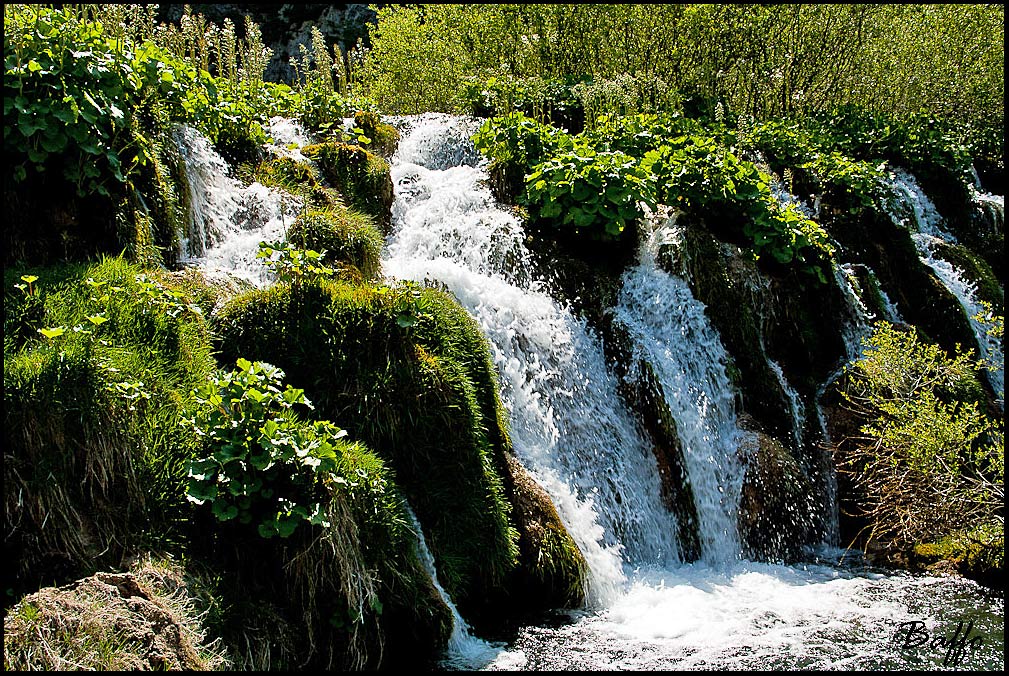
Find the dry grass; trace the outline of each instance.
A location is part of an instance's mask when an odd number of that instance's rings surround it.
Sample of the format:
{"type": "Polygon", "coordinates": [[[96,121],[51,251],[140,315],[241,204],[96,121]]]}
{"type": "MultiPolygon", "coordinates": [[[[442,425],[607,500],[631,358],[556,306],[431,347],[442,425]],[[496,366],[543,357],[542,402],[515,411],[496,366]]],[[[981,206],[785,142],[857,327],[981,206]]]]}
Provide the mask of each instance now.
{"type": "Polygon", "coordinates": [[[26,597],[8,611],[4,619],[4,670],[35,671],[89,670],[212,670],[229,668],[229,662],[215,641],[207,642],[200,615],[196,610],[180,568],[170,561],[147,559],[137,564],[129,573],[103,573],[57,588],[46,588],[26,597]]]}

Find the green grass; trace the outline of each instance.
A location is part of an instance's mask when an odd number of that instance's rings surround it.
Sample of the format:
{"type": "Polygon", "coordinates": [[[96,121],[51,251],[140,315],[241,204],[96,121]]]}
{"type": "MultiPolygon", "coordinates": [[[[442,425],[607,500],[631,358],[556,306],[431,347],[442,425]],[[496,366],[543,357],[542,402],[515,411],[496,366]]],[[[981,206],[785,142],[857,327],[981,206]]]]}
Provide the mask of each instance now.
{"type": "Polygon", "coordinates": [[[181,467],[195,447],[195,439],[177,423],[187,406],[188,390],[213,367],[206,322],[185,300],[120,258],[109,258],[90,265],[62,266],[35,271],[5,270],[4,436],[5,520],[9,536],[4,549],[18,562],[15,577],[19,586],[67,578],[112,563],[130,547],[142,541],[176,540],[175,528],[183,526],[188,512],[181,467]],[[30,288],[20,277],[35,276],[30,288]]]}

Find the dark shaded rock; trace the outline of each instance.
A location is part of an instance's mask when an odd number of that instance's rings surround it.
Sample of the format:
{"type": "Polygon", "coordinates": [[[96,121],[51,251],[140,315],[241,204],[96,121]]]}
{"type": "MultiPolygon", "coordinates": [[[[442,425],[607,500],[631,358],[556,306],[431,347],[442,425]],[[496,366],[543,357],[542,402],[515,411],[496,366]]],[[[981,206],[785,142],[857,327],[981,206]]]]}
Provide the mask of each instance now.
{"type": "Polygon", "coordinates": [[[817,495],[823,495],[814,486],[784,445],[778,440],[764,433],[752,431],[744,436],[742,456],[748,458],[740,502],[739,525],[744,554],[748,558],[756,560],[792,562],[802,557],[804,545],[812,544],[820,530],[823,508],[817,495]]]}
{"type": "Polygon", "coordinates": [[[893,301],[905,320],[919,328],[924,335],[952,353],[956,345],[975,345],[973,331],[959,302],[921,259],[908,230],[895,224],[889,216],[869,208],[859,217],[852,217],[846,210],[829,206],[834,198],[829,194],[824,198],[825,210],[828,214],[824,224],[843,249],[839,254],[843,259],[869,266],[876,274],[882,287],[893,301]]]}

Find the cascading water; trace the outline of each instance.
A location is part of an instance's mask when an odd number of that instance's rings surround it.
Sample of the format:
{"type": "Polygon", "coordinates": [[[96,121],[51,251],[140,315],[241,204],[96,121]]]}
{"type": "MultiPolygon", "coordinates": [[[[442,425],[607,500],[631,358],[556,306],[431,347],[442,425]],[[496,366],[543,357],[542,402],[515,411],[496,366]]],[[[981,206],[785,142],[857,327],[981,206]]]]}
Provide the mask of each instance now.
{"type": "Polygon", "coordinates": [[[737,509],[743,478],[743,465],[738,456],[743,434],[736,425],[733,388],[726,373],[728,358],[718,335],[706,318],[703,304],[695,300],[686,281],[661,269],[655,262],[659,244],[666,240],[665,228],[672,227],[674,218],[665,222],[659,218],[655,228],[643,238],[638,263],[624,273],[619,298],[613,312],[615,321],[626,329],[631,342],[633,363],[647,362],[655,374],[676,425],[683,452],[684,461],[698,516],[702,558],[708,561],[723,562],[738,558],[741,550],[737,530],[737,509]]]}
{"type": "MultiPolygon", "coordinates": [[[[404,135],[392,168],[396,190],[393,230],[382,266],[389,276],[415,280],[434,279],[446,285],[479,322],[492,347],[517,455],[553,498],[563,521],[590,562],[592,603],[567,626],[529,627],[491,662],[468,665],[487,669],[858,668],[942,662],[931,655],[909,662],[892,640],[898,623],[923,621],[931,630],[946,627],[950,598],[955,608],[979,606],[977,585],[911,576],[887,576],[817,564],[793,567],[742,561],[730,519],[739,482],[731,390],[725,377],[719,341],[682,279],[657,270],[644,251],[638,266],[628,271],[614,315],[632,334],[635,353],[652,363],[688,448],[695,443],[697,466],[690,469],[693,490],[706,496],[705,481],[720,497],[699,500],[704,557],[699,562],[680,563],[676,554],[675,521],[658,500],[660,484],[648,445],[621,404],[598,341],[582,321],[550,297],[547,283],[529,278],[529,257],[518,220],[495,204],[486,186],[483,161],[468,142],[475,122],[440,114],[394,120],[404,135]]],[[[982,655],[972,655],[973,664],[1001,663],[1001,634],[982,655]]],[[[997,607],[980,631],[995,633],[1000,625],[997,607]]]]}
{"type": "MultiPolygon", "coordinates": [[[[675,536],[677,522],[661,503],[659,479],[649,445],[617,395],[617,381],[607,370],[600,343],[581,320],[549,297],[547,285],[531,279],[520,223],[494,204],[484,184],[483,162],[468,140],[474,123],[447,115],[398,119],[404,138],[393,169],[396,182],[395,227],[383,265],[388,275],[415,280],[434,278],[447,285],[478,320],[490,340],[510,418],[513,443],[524,465],[548,492],[591,568],[589,605],[545,626],[526,626],[506,648],[475,638],[458,616],[444,668],[642,670],[695,669],[1004,669],[1004,598],[986,595],[976,583],[952,578],[884,574],[826,563],[838,553],[824,549],[823,560],[792,566],[737,560],[734,547],[692,563],[680,563],[675,536]],[[908,649],[898,639],[912,626],[932,643],[908,649]],[[962,652],[934,647],[939,639],[951,646],[960,621],[971,626],[959,639],[962,652]]],[[[215,255],[243,240],[242,213],[226,196],[243,189],[228,180],[224,164],[194,133],[187,148],[207,148],[205,162],[189,157],[189,178],[205,192],[200,228],[219,234],[206,237],[206,251],[194,249],[190,263],[245,276],[247,258],[215,255]],[[226,205],[211,218],[213,204],[226,205]]],[[[620,312],[645,328],[658,316],[635,316],[634,301],[649,284],[685,303],[669,316],[670,324],[698,337],[697,351],[712,350],[717,338],[693,312],[697,309],[671,276],[660,277],[645,267],[627,273],[631,288],[620,312]]],[[[716,369],[701,369],[701,390],[725,386],[716,369]]],[[[417,526],[421,556],[437,586],[435,566],[417,526]]],[[[707,413],[728,403],[724,392],[710,392],[707,413]]],[[[283,229],[259,231],[259,238],[271,239],[283,229]]],[[[691,396],[667,391],[667,396],[689,402],[691,396]]],[[[703,419],[703,397],[698,398],[698,419],[703,419]]]]}
{"type": "Polygon", "coordinates": [[[788,400],[793,429],[793,439],[796,449],[801,448],[803,441],[803,433],[805,412],[805,408],[798,393],[788,382],[780,365],[772,359],[769,364],[788,400]]]}
{"type": "Polygon", "coordinates": [[[417,544],[419,557],[439,596],[449,609],[453,620],[452,631],[446,649],[445,668],[459,667],[464,668],[470,664],[486,661],[496,655],[499,648],[472,635],[471,629],[438,579],[435,559],[428,546],[420,524],[412,508],[407,503],[406,511],[418,540],[417,544]]]}
{"type": "Polygon", "coordinates": [[[227,164],[214,149],[207,138],[191,127],[181,126],[176,131],[175,137],[185,162],[189,186],[191,211],[188,232],[180,234],[182,264],[199,267],[210,276],[229,274],[261,287],[272,281],[268,268],[257,257],[260,241],[273,242],[285,239],[287,227],[302,205],[299,199],[281,191],[270,189],[257,182],[246,186],[229,175],[227,164]]]}
{"type": "MultiPolygon", "coordinates": [[[[910,230],[921,261],[930,267],[950,292],[958,299],[970,322],[982,356],[991,367],[985,370],[990,385],[1000,399],[1004,396],[1004,356],[1001,341],[989,335],[987,325],[975,318],[985,310],[976,298],[977,287],[963,275],[962,271],[947,261],[934,255],[934,248],[937,243],[956,243],[956,238],[946,230],[942,217],[932,202],[919,186],[912,174],[896,168],[892,184],[894,191],[900,198],[900,203],[889,213],[894,222],[910,230]]],[[[1000,197],[988,194],[983,195],[975,190],[975,201],[995,210],[1003,203],[1000,197]]]]}
{"type": "Polygon", "coordinates": [[[675,519],[661,502],[658,466],[640,429],[620,401],[616,379],[607,370],[602,345],[586,325],[525,275],[508,272],[532,268],[518,220],[494,204],[478,154],[462,151],[475,127],[467,121],[442,115],[429,115],[411,121],[412,128],[402,141],[392,166],[396,195],[393,212],[393,230],[382,267],[389,276],[419,281],[432,278],[446,285],[477,320],[490,343],[500,380],[503,400],[511,415],[511,436],[517,456],[551,496],[563,520],[586,557],[590,570],[589,598],[594,605],[606,604],[624,583],[624,563],[668,564],[679,560],[675,519]]]}

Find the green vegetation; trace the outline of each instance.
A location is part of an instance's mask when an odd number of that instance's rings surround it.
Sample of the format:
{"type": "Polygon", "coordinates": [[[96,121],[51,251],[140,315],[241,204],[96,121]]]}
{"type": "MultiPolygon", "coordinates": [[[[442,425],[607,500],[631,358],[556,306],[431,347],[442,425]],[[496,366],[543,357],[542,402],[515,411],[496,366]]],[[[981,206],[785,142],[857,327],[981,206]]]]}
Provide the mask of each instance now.
{"type": "Polygon", "coordinates": [[[345,207],[337,207],[332,209],[308,211],[297,218],[288,230],[288,239],[293,245],[312,250],[325,251],[326,255],[321,257],[321,263],[336,266],[340,261],[345,266],[354,270],[366,279],[373,279],[379,275],[382,237],[367,215],[345,207]]]}
{"type": "MultiPolygon", "coordinates": [[[[189,472],[189,499],[199,505],[209,503],[216,518],[221,521],[234,519],[243,524],[253,523],[262,537],[289,537],[302,522],[327,527],[331,525],[325,518],[322,493],[327,484],[348,482],[336,473],[340,458],[348,453],[340,441],[347,433],[325,420],[308,425],[290,416],[295,403],[312,408],[303,391],[287,387],[280,391],[284,372],[268,364],[238,359],[237,370],[221,375],[196,389],[195,398],[199,408],[193,423],[199,434],[205,435],[210,457],[193,460],[189,472]]],[[[355,479],[370,483],[372,479],[362,476],[355,479]]]]}
{"type": "Polygon", "coordinates": [[[5,269],[4,355],[6,528],[11,535],[5,542],[6,551],[16,552],[18,586],[114,563],[128,550],[145,544],[166,546],[182,538],[189,510],[185,499],[185,466],[197,446],[195,435],[176,424],[187,405],[185,393],[205,380],[213,367],[208,330],[201,312],[167,280],[143,273],[118,258],[89,265],[51,268],[19,276],[17,270],[5,269]]]}
{"type": "Polygon", "coordinates": [[[508,448],[494,372],[486,346],[473,321],[454,301],[441,292],[412,286],[370,287],[331,282],[296,287],[280,284],[234,298],[221,312],[219,346],[224,360],[240,354],[256,360],[266,355],[287,373],[290,382],[311,396],[318,418],[335,420],[389,462],[422,523],[446,588],[461,608],[479,606],[488,591],[500,585],[516,564],[516,533],[503,492],[504,451],[508,448]]]}
{"type": "Polygon", "coordinates": [[[744,238],[756,258],[766,255],[780,266],[792,266],[826,284],[833,249],[826,231],[792,204],[782,204],[771,192],[772,177],[749,162],[738,159],[735,147],[725,145],[701,124],[677,115],[600,116],[594,128],[573,137],[559,129],[535,121],[519,112],[487,120],[474,135],[475,146],[493,160],[491,171],[499,171],[506,188],[514,191],[517,176],[524,177],[524,190],[511,196],[526,209],[532,224],[587,233],[592,239],[611,240],[621,237],[628,225],[640,222],[658,203],[675,206],[717,225],[733,239],[744,238]]]}
{"type": "Polygon", "coordinates": [[[996,530],[998,538],[986,537],[974,546],[998,546],[997,561],[1000,566],[1004,517],[1004,433],[1001,421],[986,413],[976,371],[981,367],[968,352],[948,356],[938,347],[920,342],[914,334],[881,322],[865,344],[865,355],[851,365],[844,397],[861,421],[861,436],[844,451],[840,466],[855,484],[859,512],[868,521],[869,539],[890,547],[907,548],[951,538],[959,542],[969,533],[996,530]]]}
{"type": "Polygon", "coordinates": [[[647,183],[648,175],[633,158],[621,152],[603,151],[599,152],[583,146],[538,164],[527,177],[527,188],[522,202],[530,206],[530,217],[564,226],[583,228],[602,237],[617,238],[629,224],[634,224],[645,215],[639,203],[651,201],[647,183]]]}
{"type": "MultiPolygon", "coordinates": [[[[457,110],[475,100],[510,101],[517,110],[543,99],[525,92],[559,90],[558,102],[570,103],[570,97],[558,83],[573,82],[586,113],[593,97],[613,112],[627,114],[681,108],[711,117],[720,101],[730,119],[749,114],[761,120],[797,114],[806,116],[848,104],[876,113],[902,116],[927,110],[940,119],[963,121],[980,128],[1000,129],[1004,118],[1004,9],[998,5],[745,5],[741,4],[617,5],[551,5],[543,4],[479,6],[432,5],[392,5],[380,8],[361,76],[361,89],[383,109],[396,114],[457,110]]],[[[507,112],[495,104],[494,114],[507,112]]],[[[550,104],[538,103],[545,113],[550,104]]]]}

